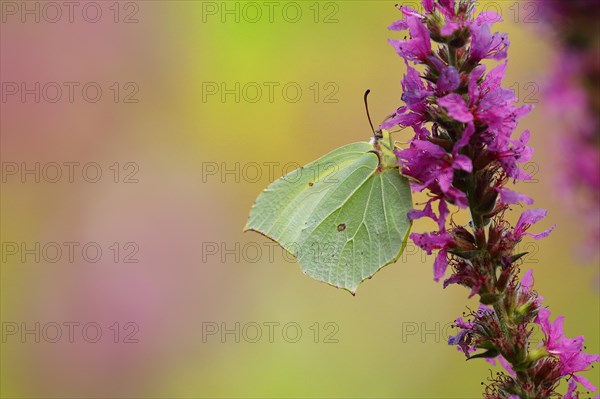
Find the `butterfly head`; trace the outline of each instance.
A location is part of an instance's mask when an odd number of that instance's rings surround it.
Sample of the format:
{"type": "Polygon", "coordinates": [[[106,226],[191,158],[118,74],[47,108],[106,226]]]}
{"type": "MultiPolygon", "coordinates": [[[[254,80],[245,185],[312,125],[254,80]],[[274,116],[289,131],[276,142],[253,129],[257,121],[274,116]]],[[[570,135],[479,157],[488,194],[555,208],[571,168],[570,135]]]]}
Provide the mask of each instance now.
{"type": "Polygon", "coordinates": [[[369,143],[373,146],[374,152],[379,156],[379,164],[378,171],[392,167],[398,167],[397,159],[394,150],[394,143],[391,137],[390,132],[384,129],[379,129],[375,130],[370,115],[368,105],[368,96],[371,90],[367,90],[364,95],[364,102],[369,123],[373,132],[373,136],[369,143]]]}

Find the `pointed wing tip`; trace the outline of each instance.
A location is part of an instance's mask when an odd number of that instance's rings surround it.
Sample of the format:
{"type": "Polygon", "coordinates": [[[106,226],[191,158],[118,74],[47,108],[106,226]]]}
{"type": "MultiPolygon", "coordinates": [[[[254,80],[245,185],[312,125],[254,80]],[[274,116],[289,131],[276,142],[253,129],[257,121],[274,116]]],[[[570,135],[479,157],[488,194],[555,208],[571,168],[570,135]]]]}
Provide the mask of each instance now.
{"type": "Polygon", "coordinates": [[[250,222],[251,221],[247,221],[242,230],[242,232],[254,231],[263,234],[255,228],[250,222]]]}
{"type": "Polygon", "coordinates": [[[336,288],[339,288],[349,293],[354,297],[355,297],[362,281],[357,284],[358,285],[352,286],[348,286],[342,287],[344,286],[339,286],[336,288]]]}
{"type": "Polygon", "coordinates": [[[354,287],[349,287],[341,286],[333,284],[326,282],[329,285],[333,287],[349,293],[354,297],[356,296],[356,291],[357,293],[358,286],[354,287]]]}
{"type": "MultiPolygon", "coordinates": [[[[244,232],[253,231],[266,236],[266,235],[267,234],[259,230],[255,223],[251,220],[251,215],[250,215],[247,220],[242,230],[242,232],[244,232]]],[[[267,236],[269,239],[270,237],[267,236]]]]}
{"type": "MultiPolygon", "coordinates": [[[[328,285],[341,290],[349,293],[354,297],[355,297],[358,289],[358,286],[349,287],[345,286],[337,285],[326,281],[322,281],[324,282],[328,285]]],[[[313,276],[308,276],[311,277],[313,276]]]]}
{"type": "Polygon", "coordinates": [[[358,289],[358,287],[345,287],[336,285],[326,282],[325,283],[333,287],[349,293],[354,297],[355,297],[358,289]]]}

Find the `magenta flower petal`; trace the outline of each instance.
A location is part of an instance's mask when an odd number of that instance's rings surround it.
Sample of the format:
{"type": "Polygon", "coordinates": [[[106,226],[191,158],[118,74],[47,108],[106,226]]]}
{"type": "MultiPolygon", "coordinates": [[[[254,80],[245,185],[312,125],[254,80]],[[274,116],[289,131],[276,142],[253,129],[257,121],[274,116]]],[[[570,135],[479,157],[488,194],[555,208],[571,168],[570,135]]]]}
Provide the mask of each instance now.
{"type": "Polygon", "coordinates": [[[397,40],[389,39],[390,44],[394,47],[400,56],[408,60],[425,60],[430,55],[431,51],[430,33],[417,15],[409,15],[406,19],[406,23],[412,39],[408,40],[397,40]]]}
{"type": "Polygon", "coordinates": [[[439,217],[437,220],[440,231],[444,231],[447,218],[448,217],[450,213],[446,202],[442,197],[439,201],[438,209],[439,217]]]}
{"type": "Polygon", "coordinates": [[[411,17],[418,17],[419,19],[425,17],[415,9],[409,6],[403,5],[400,8],[400,9],[404,15],[411,17]]]}
{"type": "Polygon", "coordinates": [[[451,187],[453,182],[454,176],[454,172],[453,174],[452,168],[446,168],[439,171],[436,176],[434,181],[435,181],[443,192],[448,192],[451,187]]]}
{"type": "Polygon", "coordinates": [[[387,119],[387,120],[380,124],[379,128],[383,130],[388,130],[392,128],[397,125],[399,125],[404,118],[405,114],[397,114],[391,118],[387,119]]]}
{"type": "Polygon", "coordinates": [[[447,258],[447,250],[442,248],[438,253],[434,262],[434,280],[437,282],[443,277],[446,271],[448,265],[447,258]]]}
{"type": "Polygon", "coordinates": [[[431,204],[431,201],[428,201],[424,209],[422,210],[418,210],[414,209],[410,211],[409,211],[407,215],[410,220],[416,220],[424,217],[428,217],[432,219],[437,220],[436,216],[433,212],[431,204]]]}
{"type": "Polygon", "coordinates": [[[417,245],[423,249],[429,255],[431,255],[433,250],[441,249],[452,243],[452,238],[446,233],[441,233],[437,234],[431,233],[413,233],[409,236],[413,241],[417,245]]]}
{"type": "Polygon", "coordinates": [[[394,22],[387,28],[390,30],[396,31],[400,31],[408,29],[408,25],[405,19],[394,22]]]}
{"type": "Polygon", "coordinates": [[[425,140],[417,140],[412,142],[412,145],[418,150],[434,158],[440,158],[444,157],[447,153],[443,148],[435,144],[425,140]]]}
{"type": "Polygon", "coordinates": [[[556,226],[556,224],[554,224],[548,229],[540,233],[535,234],[533,233],[525,233],[530,236],[536,240],[538,240],[546,237],[553,231],[556,226]]]}
{"type": "Polygon", "coordinates": [[[447,199],[453,204],[461,208],[467,208],[468,206],[468,200],[466,195],[464,192],[457,189],[453,187],[451,187],[445,194],[447,199]]]}
{"type": "Polygon", "coordinates": [[[422,3],[423,6],[426,12],[432,12],[434,9],[434,0],[423,0],[422,3]]]}
{"type": "Polygon", "coordinates": [[[534,224],[545,217],[548,212],[544,209],[530,209],[523,212],[518,220],[514,230],[515,237],[519,239],[525,235],[528,235],[532,237],[537,240],[548,236],[555,226],[553,226],[549,229],[541,233],[537,234],[526,233],[526,229],[527,230],[534,224]]]}
{"type": "Polygon", "coordinates": [[[470,173],[473,169],[473,167],[471,159],[464,155],[457,155],[454,157],[454,161],[453,165],[454,169],[462,170],[470,173]]]}
{"type": "Polygon", "coordinates": [[[479,65],[472,71],[469,77],[468,84],[469,106],[470,107],[474,106],[479,99],[481,90],[478,83],[481,78],[486,70],[486,65],[479,65]]]}
{"type": "Polygon", "coordinates": [[[574,394],[577,387],[577,383],[574,379],[570,379],[568,383],[568,388],[563,399],[578,399],[579,394],[574,394]]]}
{"type": "Polygon", "coordinates": [[[500,187],[495,190],[500,194],[501,200],[504,204],[517,204],[522,202],[529,205],[533,204],[533,199],[528,196],[511,190],[504,187],[500,187]]]}
{"type": "Polygon", "coordinates": [[[533,275],[533,271],[534,270],[530,269],[526,271],[521,280],[521,285],[525,291],[531,292],[533,287],[534,281],[533,275]]]}
{"type": "Polygon", "coordinates": [[[547,213],[546,209],[530,209],[523,212],[520,217],[515,227],[515,230],[519,230],[523,232],[527,230],[528,228],[542,219],[546,217],[547,213]]]}
{"type": "MultiPolygon", "coordinates": [[[[572,379],[576,382],[580,384],[590,391],[595,392],[597,389],[588,379],[580,375],[574,374],[573,373],[572,379]]],[[[596,362],[599,360],[595,360],[596,362]]]]}
{"type": "Polygon", "coordinates": [[[464,100],[461,95],[454,93],[446,95],[438,100],[438,104],[444,107],[447,111],[449,115],[458,121],[465,123],[473,121],[473,116],[470,112],[464,100]]]}
{"type": "Polygon", "coordinates": [[[429,63],[434,66],[435,70],[439,72],[445,70],[448,66],[442,61],[437,57],[432,56],[428,56],[427,59],[428,63],[429,63]]]}
{"type": "Polygon", "coordinates": [[[502,22],[503,20],[502,16],[493,11],[482,11],[477,17],[474,21],[476,25],[481,26],[481,25],[486,23],[491,25],[492,24],[498,22],[502,22]]]}
{"type": "Polygon", "coordinates": [[[456,16],[455,9],[455,0],[439,0],[439,4],[438,7],[441,13],[447,17],[448,19],[452,19],[456,16]]]}
{"type": "Polygon", "coordinates": [[[460,84],[460,77],[458,71],[453,67],[451,66],[444,69],[440,75],[439,79],[437,83],[437,89],[439,93],[445,93],[456,90],[460,84]]]}
{"type": "Polygon", "coordinates": [[[490,29],[489,24],[486,24],[485,24],[471,26],[471,30],[472,38],[470,55],[474,62],[478,62],[486,57],[492,40],[492,35],[490,29]]]}
{"type": "Polygon", "coordinates": [[[445,24],[440,30],[441,35],[444,36],[449,36],[453,34],[456,30],[460,28],[460,25],[454,22],[450,21],[445,24]]]}
{"type": "Polygon", "coordinates": [[[480,25],[475,23],[470,26],[472,38],[470,55],[473,62],[478,62],[487,58],[493,59],[498,61],[506,58],[509,44],[508,38],[506,34],[491,33],[489,23],[484,23],[480,25]]]}
{"type": "Polygon", "coordinates": [[[468,123],[467,126],[463,132],[461,138],[456,142],[453,150],[453,154],[457,154],[459,150],[463,148],[468,145],[471,139],[471,138],[475,132],[475,129],[473,123],[468,123]]]}

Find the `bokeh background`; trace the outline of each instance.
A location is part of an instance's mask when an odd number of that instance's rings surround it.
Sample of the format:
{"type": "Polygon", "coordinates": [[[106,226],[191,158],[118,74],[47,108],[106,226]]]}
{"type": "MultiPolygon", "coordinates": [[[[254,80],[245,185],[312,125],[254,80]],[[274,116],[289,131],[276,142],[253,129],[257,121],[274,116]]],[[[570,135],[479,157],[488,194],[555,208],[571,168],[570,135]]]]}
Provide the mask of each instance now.
{"type": "MultiPolygon", "coordinates": [[[[370,131],[361,100],[364,90],[371,88],[370,109],[376,123],[400,104],[400,81],[406,68],[386,40],[399,34],[385,28],[400,16],[392,1],[203,2],[188,1],[81,2],[70,17],[65,5],[60,16],[44,2],[3,2],[0,36],[2,96],[1,110],[1,312],[1,397],[49,398],[136,397],[306,397],[477,398],[493,367],[482,361],[464,362],[464,356],[446,344],[452,320],[476,304],[462,287],[443,288],[432,281],[432,260],[410,245],[402,259],[363,284],[355,297],[304,276],[296,263],[260,235],[241,232],[254,199],[270,181],[346,143],[369,139],[370,131]],[[30,90],[40,81],[39,102],[32,93],[21,98],[23,81],[30,90]],[[62,87],[62,97],[54,103],[56,84],[62,87]],[[75,82],[72,102],[65,82],[75,82]],[[102,89],[102,97],[93,103],[95,86],[102,89]],[[76,162],[71,182],[67,163],[76,162]],[[57,162],[63,175],[54,183],[57,162]],[[76,242],[71,260],[66,245],[76,242]],[[97,247],[103,253],[92,263],[97,247]]],[[[529,2],[487,1],[479,6],[502,13],[505,20],[496,29],[509,32],[511,43],[507,85],[516,88],[520,102],[537,102],[535,111],[521,122],[520,129],[531,129],[536,156],[527,167],[535,179],[518,187],[550,212],[539,230],[557,222],[555,233],[539,243],[523,242],[524,250],[531,251],[522,268],[534,268],[537,288],[555,315],[565,315],[567,335],[585,335],[588,352],[600,352],[599,260],[577,256],[583,235],[573,209],[560,200],[557,173],[559,152],[550,132],[557,122],[542,101],[544,78],[551,66],[552,41],[529,2]]],[[[600,376],[598,367],[586,375],[599,386],[600,376]]],[[[394,139],[406,142],[409,132],[399,132],[394,139]]],[[[429,227],[419,221],[412,230],[423,231],[429,227]]]]}

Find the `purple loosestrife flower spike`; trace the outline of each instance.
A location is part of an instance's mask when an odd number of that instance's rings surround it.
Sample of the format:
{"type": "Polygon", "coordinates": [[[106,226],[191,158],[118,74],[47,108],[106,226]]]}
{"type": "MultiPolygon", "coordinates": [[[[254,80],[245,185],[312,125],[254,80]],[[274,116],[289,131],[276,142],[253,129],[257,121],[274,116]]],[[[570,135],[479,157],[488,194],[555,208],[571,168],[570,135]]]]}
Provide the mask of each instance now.
{"type": "Polygon", "coordinates": [[[470,289],[470,296],[479,295],[480,307],[468,320],[456,319],[458,333],[449,339],[449,344],[458,346],[468,359],[482,358],[503,365],[505,370],[486,387],[484,397],[492,399],[538,399],[561,395],[556,392],[562,380],[569,378],[566,398],[578,398],[578,386],[591,390],[596,389],[581,374],[600,358],[583,352],[583,337],[565,338],[562,328],[563,318],[559,317],[551,324],[549,310],[542,307],[542,297],[535,291],[532,271],[527,271],[519,282],[519,261],[526,254],[517,252],[517,245],[528,236],[537,240],[548,236],[555,226],[539,233],[531,233],[529,228],[547,216],[544,209],[526,209],[512,228],[504,216],[513,204],[533,204],[532,198],[505,187],[508,182],[530,178],[519,166],[532,157],[533,151],[529,145],[530,131],[516,132],[519,119],[531,111],[531,106],[516,106],[514,91],[502,87],[507,65],[509,42],[506,34],[493,32],[493,24],[502,18],[491,12],[474,15],[475,0],[422,0],[423,14],[407,7],[399,7],[404,17],[390,26],[392,30],[409,30],[410,39],[389,41],[408,66],[402,82],[403,103],[380,128],[409,127],[415,132],[407,148],[395,151],[402,173],[410,178],[412,190],[428,192],[430,198],[422,208],[411,211],[408,216],[411,220],[430,218],[438,225],[437,231],[411,234],[410,238],[429,255],[438,250],[433,266],[435,282],[442,280],[450,268],[452,272],[443,285],[458,284],[470,289]],[[449,205],[469,210],[472,222],[466,226],[456,225],[450,218],[449,205]],[[537,346],[530,343],[533,324],[539,324],[545,336],[544,342],[537,346]],[[481,63],[485,60],[502,61],[490,71],[481,63]]]}

